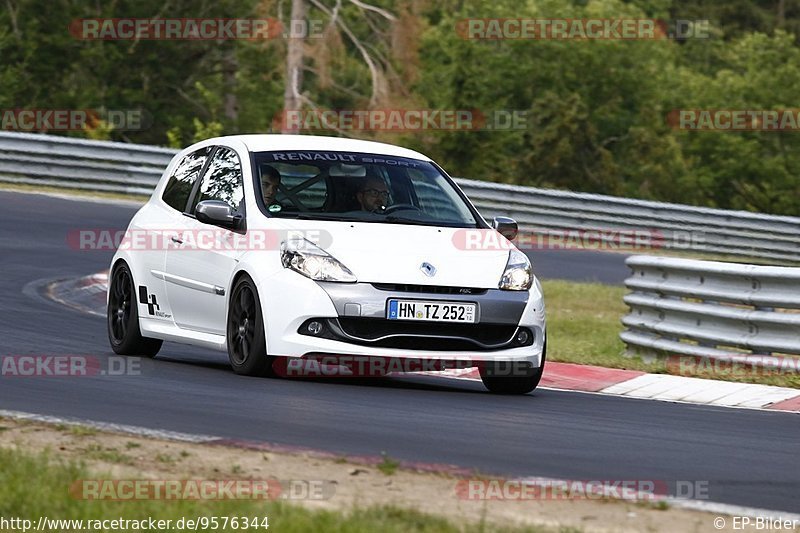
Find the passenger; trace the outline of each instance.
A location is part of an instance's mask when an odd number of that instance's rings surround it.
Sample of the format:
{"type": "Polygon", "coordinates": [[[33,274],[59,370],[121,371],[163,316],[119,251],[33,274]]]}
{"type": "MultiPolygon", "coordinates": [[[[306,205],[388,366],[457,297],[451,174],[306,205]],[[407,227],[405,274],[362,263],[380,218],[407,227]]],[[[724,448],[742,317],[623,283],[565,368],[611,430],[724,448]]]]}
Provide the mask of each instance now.
{"type": "Polygon", "coordinates": [[[276,203],[275,199],[281,182],[281,175],[279,171],[273,167],[268,165],[261,165],[261,181],[262,195],[265,206],[268,208],[276,203]]]}

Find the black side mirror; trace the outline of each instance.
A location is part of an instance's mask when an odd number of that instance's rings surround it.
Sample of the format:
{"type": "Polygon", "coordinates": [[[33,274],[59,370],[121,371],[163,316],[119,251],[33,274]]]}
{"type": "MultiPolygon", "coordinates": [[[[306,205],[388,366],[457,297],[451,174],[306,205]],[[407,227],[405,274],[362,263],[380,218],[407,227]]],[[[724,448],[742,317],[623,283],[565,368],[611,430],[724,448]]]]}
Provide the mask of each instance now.
{"type": "Polygon", "coordinates": [[[506,238],[511,241],[518,235],[518,226],[516,220],[506,217],[497,216],[492,219],[492,228],[497,231],[506,238]]]}
{"type": "Polygon", "coordinates": [[[205,223],[219,226],[230,229],[240,229],[244,221],[244,216],[236,212],[229,205],[222,201],[218,200],[205,200],[198,203],[195,209],[195,215],[198,221],[205,223]]]}

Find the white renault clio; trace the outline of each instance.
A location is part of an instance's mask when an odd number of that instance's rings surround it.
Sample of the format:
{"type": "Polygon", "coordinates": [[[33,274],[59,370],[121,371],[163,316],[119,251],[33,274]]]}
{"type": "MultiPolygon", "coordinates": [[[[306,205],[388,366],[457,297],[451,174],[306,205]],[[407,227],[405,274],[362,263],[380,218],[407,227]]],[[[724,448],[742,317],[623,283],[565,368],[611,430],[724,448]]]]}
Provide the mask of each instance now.
{"type": "Polygon", "coordinates": [[[209,139],[184,149],[171,161],[149,201],[136,213],[111,264],[108,303],[108,332],[112,349],[119,354],[155,356],[164,339],[227,351],[233,370],[243,375],[274,375],[277,362],[325,355],[463,362],[478,368],[486,388],[497,393],[526,393],[537,387],[544,366],[546,349],[544,300],[528,258],[510,243],[518,229],[514,220],[498,217],[488,224],[449,176],[436,164],[421,153],[386,144],[339,138],[298,135],[245,135],[209,139]]]}

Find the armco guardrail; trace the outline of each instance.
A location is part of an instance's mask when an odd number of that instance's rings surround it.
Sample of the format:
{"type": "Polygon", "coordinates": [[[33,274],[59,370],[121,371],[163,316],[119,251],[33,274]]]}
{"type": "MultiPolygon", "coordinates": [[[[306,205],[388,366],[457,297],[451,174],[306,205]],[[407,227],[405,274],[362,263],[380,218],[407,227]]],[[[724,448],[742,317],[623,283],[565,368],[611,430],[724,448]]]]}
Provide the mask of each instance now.
{"type": "Polygon", "coordinates": [[[523,229],[576,230],[609,230],[650,232],[659,246],[669,249],[716,253],[768,260],[800,262],[800,218],[707,208],[622,198],[592,194],[541,189],[477,181],[457,180],[460,186],[485,216],[502,215],[513,217],[523,229]]]}
{"type": "MultiPolygon", "coordinates": [[[[456,180],[485,217],[504,215],[516,219],[523,231],[551,230],[582,231],[594,230],[650,233],[658,245],[670,249],[729,254],[765,260],[800,262],[800,218],[715,209],[510,185],[461,179],[456,180]]],[[[82,140],[50,135],[0,132],[0,181],[149,195],[175,151],[164,148],[121,143],[82,140]]]]}
{"type": "Polygon", "coordinates": [[[681,355],[719,359],[735,359],[740,356],[800,355],[800,268],[762,266],[648,256],[631,256],[626,262],[633,272],[624,284],[631,292],[623,298],[631,312],[621,320],[627,329],[620,334],[630,352],[644,356],[681,355]]]}
{"type": "Polygon", "coordinates": [[[47,135],[0,132],[0,181],[24,184],[43,185],[130,194],[150,195],[164,170],[177,151],[164,148],[122,143],[76,139],[47,135]]]}

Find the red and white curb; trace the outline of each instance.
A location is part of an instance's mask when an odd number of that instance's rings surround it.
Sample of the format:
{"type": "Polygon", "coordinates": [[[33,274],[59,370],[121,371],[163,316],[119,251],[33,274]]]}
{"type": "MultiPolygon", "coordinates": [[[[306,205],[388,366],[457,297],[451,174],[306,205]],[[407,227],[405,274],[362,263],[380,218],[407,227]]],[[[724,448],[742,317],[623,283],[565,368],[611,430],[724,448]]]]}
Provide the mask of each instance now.
{"type": "MultiPolygon", "coordinates": [[[[732,407],[800,412],[800,389],[755,384],[731,382],[663,374],[649,374],[644,372],[556,362],[547,362],[540,384],[541,388],[589,392],[643,399],[732,407]]],[[[478,369],[461,369],[436,373],[451,378],[471,380],[480,380],[478,369]]]]}
{"type": "MultiPolygon", "coordinates": [[[[603,394],[633,398],[717,406],[795,412],[800,413],[800,389],[679,376],[666,374],[650,374],[640,371],[617,369],[567,363],[548,362],[540,384],[542,388],[603,394]]],[[[106,293],[108,284],[108,271],[73,280],[54,283],[48,288],[49,297],[63,304],[90,314],[105,316],[106,293]]],[[[425,373],[431,375],[462,380],[481,380],[477,368],[468,368],[425,373]]]]}
{"type": "Polygon", "coordinates": [[[78,311],[102,317],[106,317],[106,298],[108,286],[108,270],[95,274],[75,279],[56,281],[48,284],[45,290],[46,296],[50,299],[78,311]]]}

